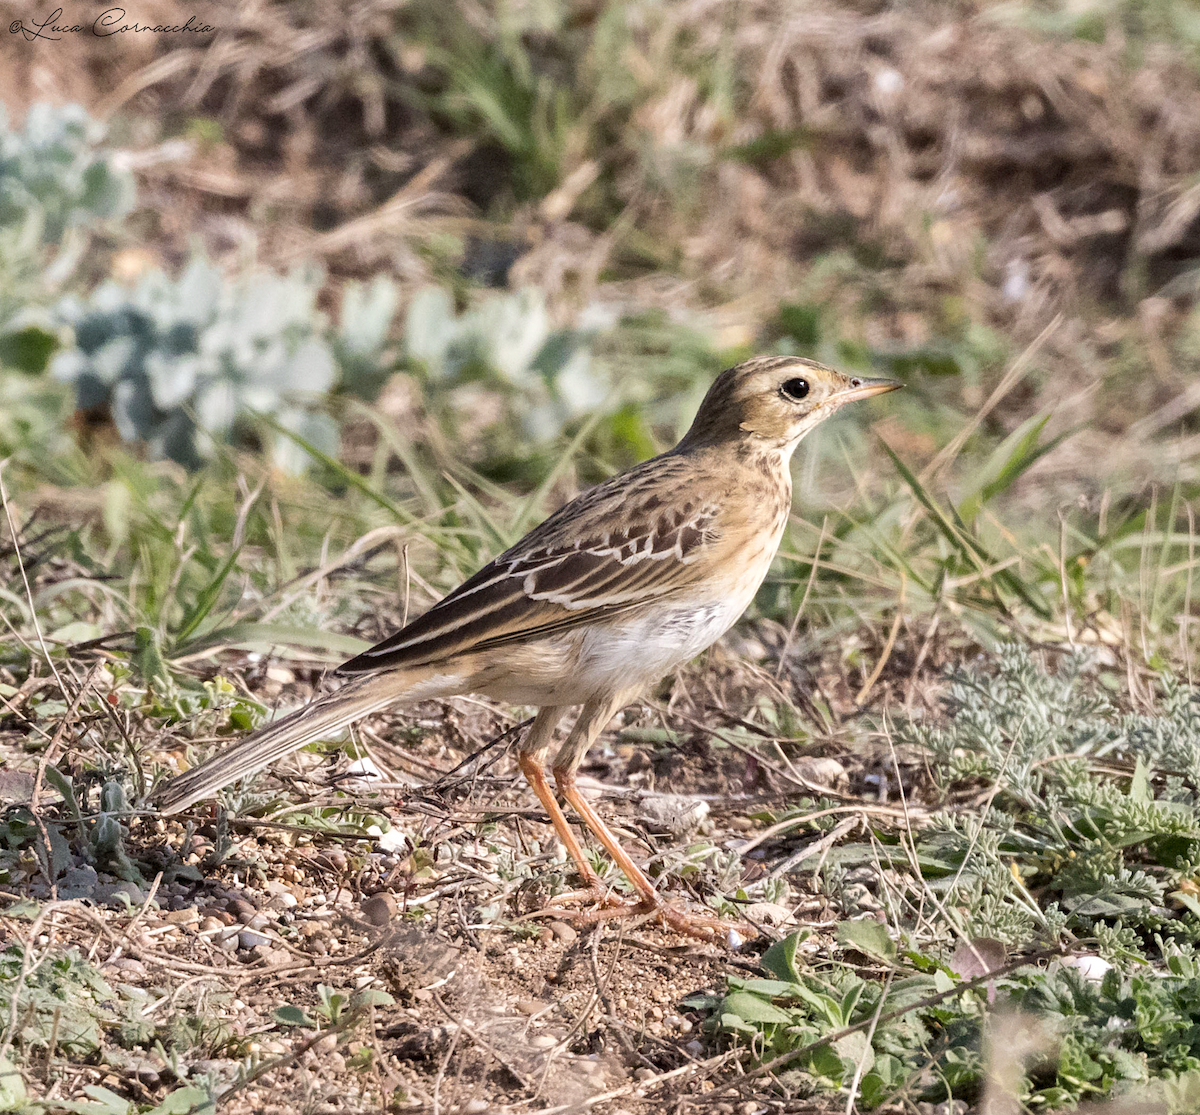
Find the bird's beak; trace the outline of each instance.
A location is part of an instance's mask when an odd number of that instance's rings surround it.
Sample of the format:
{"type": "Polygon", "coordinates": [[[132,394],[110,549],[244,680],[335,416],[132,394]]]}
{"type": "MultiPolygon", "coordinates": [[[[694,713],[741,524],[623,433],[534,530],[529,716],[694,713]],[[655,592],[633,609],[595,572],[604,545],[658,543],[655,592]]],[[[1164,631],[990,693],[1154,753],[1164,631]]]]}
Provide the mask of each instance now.
{"type": "Polygon", "coordinates": [[[854,377],[850,381],[851,386],[834,394],[830,400],[838,405],[867,398],[899,389],[905,385],[901,383],[890,379],[854,377]]]}

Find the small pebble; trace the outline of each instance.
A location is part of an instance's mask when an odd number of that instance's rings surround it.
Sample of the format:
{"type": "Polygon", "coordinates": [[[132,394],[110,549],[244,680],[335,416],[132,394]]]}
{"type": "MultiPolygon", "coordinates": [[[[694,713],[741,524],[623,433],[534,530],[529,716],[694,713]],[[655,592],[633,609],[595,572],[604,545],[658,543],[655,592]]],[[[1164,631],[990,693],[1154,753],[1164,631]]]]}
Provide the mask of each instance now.
{"type": "Polygon", "coordinates": [[[643,1082],[653,1078],[656,1074],[654,1070],[646,1067],[642,1067],[635,1070],[634,1077],[638,1082],[643,1082]]]}
{"type": "Polygon", "coordinates": [[[225,909],[220,907],[210,906],[202,907],[199,911],[200,915],[205,918],[216,918],[224,925],[228,926],[234,924],[235,920],[234,916],[225,909]]]}
{"type": "Polygon", "coordinates": [[[199,924],[198,929],[199,933],[213,933],[226,928],[225,923],[216,918],[211,916],[207,916],[202,919],[199,924]]]}
{"type": "Polygon", "coordinates": [[[546,1034],[538,1034],[529,1039],[528,1044],[535,1049],[543,1050],[551,1048],[557,1044],[557,1039],[550,1035],[546,1034]]]}
{"type": "Polygon", "coordinates": [[[98,883],[92,890],[91,899],[98,904],[117,909],[123,909],[128,905],[139,907],[145,903],[145,897],[140,888],[132,883],[123,881],[114,883],[98,883]]]}
{"type": "Polygon", "coordinates": [[[299,929],[301,936],[307,938],[311,938],[322,934],[326,932],[326,927],[324,923],[315,919],[311,919],[305,921],[300,924],[299,929]]]}
{"type": "Polygon", "coordinates": [[[525,1015],[530,1016],[534,1015],[545,1009],[546,1004],[535,999],[525,998],[516,1001],[515,1006],[517,1011],[525,1015]]]}
{"type": "Polygon", "coordinates": [[[199,922],[200,918],[199,913],[195,907],[186,906],[179,909],[169,911],[165,916],[165,921],[170,924],[179,925],[188,925],[199,922]]]}
{"type": "Polygon", "coordinates": [[[761,1105],[755,1101],[746,1101],[738,1107],[739,1115],[757,1115],[757,1112],[761,1109],[761,1105]]]}
{"type": "Polygon", "coordinates": [[[361,906],[362,916],[370,924],[377,927],[383,927],[388,925],[397,912],[397,905],[393,896],[388,893],[378,893],[364,900],[361,906]]]}
{"type": "Polygon", "coordinates": [[[244,899],[235,897],[227,900],[225,908],[237,920],[245,924],[258,913],[257,908],[252,904],[244,899]]]}
{"type": "Polygon", "coordinates": [[[703,1044],[697,1040],[692,1040],[687,1043],[684,1048],[690,1054],[695,1057],[699,1057],[703,1054],[704,1050],[703,1044]]]}
{"type": "Polygon", "coordinates": [[[463,1108],[465,1115],[482,1115],[491,1109],[491,1104],[487,1101],[481,1098],[473,1098],[467,1102],[463,1108]]]}
{"type": "Polygon", "coordinates": [[[238,935],[239,947],[246,950],[253,949],[259,946],[267,946],[270,942],[269,938],[257,932],[248,929],[241,931],[238,935]]]}
{"type": "Polygon", "coordinates": [[[560,921],[553,921],[549,923],[549,927],[554,937],[565,944],[570,944],[577,940],[578,934],[576,930],[566,922],[560,921]]]}
{"type": "Polygon", "coordinates": [[[656,1021],[661,1021],[664,1017],[664,1013],[660,1007],[656,1006],[649,1007],[649,1016],[656,1021]]]}

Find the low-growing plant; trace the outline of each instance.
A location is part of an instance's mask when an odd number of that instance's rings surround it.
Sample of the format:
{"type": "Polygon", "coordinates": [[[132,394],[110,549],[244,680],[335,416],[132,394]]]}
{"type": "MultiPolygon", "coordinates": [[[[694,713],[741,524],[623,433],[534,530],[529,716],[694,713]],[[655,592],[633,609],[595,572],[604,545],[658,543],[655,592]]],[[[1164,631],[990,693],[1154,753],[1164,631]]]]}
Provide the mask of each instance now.
{"type": "Polygon", "coordinates": [[[135,194],[132,177],[118,166],[112,152],[100,146],[104,130],[77,105],[58,107],[39,102],[30,108],[20,131],[10,128],[5,111],[0,105],[0,363],[29,372],[41,371],[55,343],[37,314],[54,288],[73,273],[86,241],[71,234],[125,214],[132,206],[135,194]]]}
{"type": "MultiPolygon", "coordinates": [[[[250,424],[261,414],[328,452],[336,450],[337,426],[317,407],[337,381],[337,367],[315,304],[322,280],[316,271],[297,270],[285,276],[255,270],[229,282],[214,265],[196,257],[175,281],[158,269],[147,272],[130,291],[112,281],[102,284],[86,301],[70,297],[59,305],[59,313],[73,331],[73,342],[53,359],[52,373],[75,387],[78,407],[85,410],[108,408],[123,439],[145,441],[152,456],[170,458],[192,468],[213,455],[217,441],[230,439],[239,423],[250,424]]],[[[294,472],[303,467],[306,457],[295,441],[259,427],[256,431],[280,465],[294,472]]]]}

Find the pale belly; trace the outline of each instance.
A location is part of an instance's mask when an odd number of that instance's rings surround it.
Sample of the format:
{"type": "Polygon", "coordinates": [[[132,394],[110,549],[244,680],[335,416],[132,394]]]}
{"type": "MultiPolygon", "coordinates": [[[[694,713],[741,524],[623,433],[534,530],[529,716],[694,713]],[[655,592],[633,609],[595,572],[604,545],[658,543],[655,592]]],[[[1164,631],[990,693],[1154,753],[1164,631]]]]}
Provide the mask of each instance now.
{"type": "Polygon", "coordinates": [[[535,705],[576,705],[596,696],[647,688],[679,666],[696,657],[731,627],[746,608],[747,599],[735,598],[677,607],[661,606],[648,612],[513,648],[511,659],[502,666],[492,666],[472,687],[477,691],[508,702],[535,705]]]}

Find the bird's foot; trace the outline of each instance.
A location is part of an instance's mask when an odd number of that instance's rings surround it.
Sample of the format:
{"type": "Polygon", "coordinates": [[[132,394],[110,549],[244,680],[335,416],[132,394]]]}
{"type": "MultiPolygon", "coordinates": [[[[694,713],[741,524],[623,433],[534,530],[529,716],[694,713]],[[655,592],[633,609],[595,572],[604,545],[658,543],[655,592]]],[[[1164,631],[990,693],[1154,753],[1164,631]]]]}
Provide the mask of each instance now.
{"type": "Polygon", "coordinates": [[[593,886],[555,896],[546,907],[530,916],[556,916],[581,924],[595,924],[617,918],[639,917],[658,922],[678,933],[708,942],[728,944],[731,948],[758,935],[758,930],[748,923],[727,921],[714,915],[691,912],[656,897],[624,901],[598,881],[593,886]],[[564,909],[564,905],[590,901],[590,907],[585,909],[564,909]]]}

